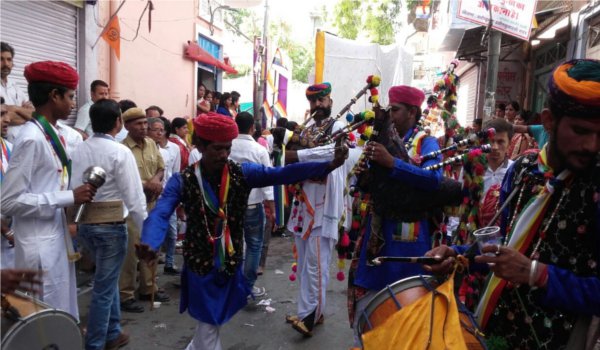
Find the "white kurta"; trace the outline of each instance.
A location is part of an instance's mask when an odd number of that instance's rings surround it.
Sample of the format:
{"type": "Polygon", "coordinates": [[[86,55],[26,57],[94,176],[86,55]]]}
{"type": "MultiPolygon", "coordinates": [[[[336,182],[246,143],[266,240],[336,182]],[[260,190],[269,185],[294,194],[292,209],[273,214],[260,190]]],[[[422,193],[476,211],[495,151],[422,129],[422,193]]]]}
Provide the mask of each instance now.
{"type": "MultiPolygon", "coordinates": [[[[14,248],[3,235],[0,239],[0,244],[1,248],[0,255],[0,268],[5,269],[10,268],[14,268],[14,248]]],[[[5,155],[6,154],[2,154],[2,174],[3,178],[8,167],[9,161],[5,155]]],[[[13,148],[12,144],[6,140],[3,140],[8,150],[8,153],[12,152],[13,148]]]]}
{"type": "Polygon", "coordinates": [[[16,268],[43,269],[43,301],[54,307],[68,312],[78,320],[78,314],[75,267],[68,259],[65,237],[68,232],[63,208],[74,205],[73,191],[67,190],[68,178],[62,174],[62,165],[41,128],[34,120],[23,125],[23,133],[14,146],[8,170],[2,186],[3,190],[1,211],[3,215],[12,216],[15,241],[15,264],[16,268]]]}

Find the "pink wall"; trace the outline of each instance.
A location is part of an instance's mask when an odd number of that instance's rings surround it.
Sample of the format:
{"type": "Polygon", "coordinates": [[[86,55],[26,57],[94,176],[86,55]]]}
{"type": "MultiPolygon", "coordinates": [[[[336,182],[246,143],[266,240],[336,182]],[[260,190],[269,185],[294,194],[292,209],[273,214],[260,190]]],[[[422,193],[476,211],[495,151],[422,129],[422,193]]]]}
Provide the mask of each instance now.
{"type": "MultiPolygon", "coordinates": [[[[196,40],[196,25],[207,27],[206,23],[198,17],[198,0],[183,1],[159,0],[154,2],[154,11],[152,11],[152,31],[148,33],[148,11],[144,14],[137,38],[132,42],[137,26],[138,19],[146,5],[146,1],[127,1],[119,13],[121,33],[121,58],[116,67],[118,73],[111,83],[111,56],[113,52],[108,50],[108,46],[103,40],[98,50],[99,77],[110,83],[112,91],[118,95],[110,94],[117,99],[131,99],[140,107],[144,109],[150,105],[159,105],[165,112],[165,116],[169,118],[191,115],[195,112],[195,88],[196,63],[183,57],[183,46],[189,40],[196,40]]],[[[107,23],[109,14],[109,2],[98,1],[100,14],[99,19],[100,23],[107,23]]],[[[214,32],[216,37],[222,35],[218,29],[214,32]]],[[[119,5],[115,2],[113,10],[119,5]]]]}

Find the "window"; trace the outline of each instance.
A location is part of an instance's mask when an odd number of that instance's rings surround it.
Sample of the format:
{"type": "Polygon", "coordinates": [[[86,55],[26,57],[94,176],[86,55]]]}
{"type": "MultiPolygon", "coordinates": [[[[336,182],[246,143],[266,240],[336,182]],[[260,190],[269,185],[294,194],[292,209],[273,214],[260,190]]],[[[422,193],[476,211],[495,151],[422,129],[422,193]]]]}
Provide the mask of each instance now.
{"type": "Polygon", "coordinates": [[[600,15],[595,18],[591,20],[590,21],[588,36],[588,48],[593,48],[599,46],[600,46],[600,15]]]}

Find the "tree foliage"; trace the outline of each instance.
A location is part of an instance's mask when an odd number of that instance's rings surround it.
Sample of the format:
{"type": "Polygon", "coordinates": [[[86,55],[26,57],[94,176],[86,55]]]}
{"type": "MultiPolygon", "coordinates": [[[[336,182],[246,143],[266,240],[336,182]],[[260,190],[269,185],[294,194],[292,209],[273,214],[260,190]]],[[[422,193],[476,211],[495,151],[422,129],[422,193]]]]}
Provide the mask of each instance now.
{"type": "Polygon", "coordinates": [[[287,54],[292,62],[292,79],[300,81],[304,83],[308,83],[308,74],[314,64],[314,58],[308,45],[304,45],[291,39],[292,28],[289,23],[280,20],[271,23],[269,30],[269,37],[273,43],[287,54]]]}
{"type": "Polygon", "coordinates": [[[340,0],[335,7],[334,14],[335,18],[333,22],[335,26],[339,31],[338,34],[342,37],[350,39],[356,39],[360,33],[364,33],[372,42],[384,45],[394,43],[396,31],[399,25],[399,16],[401,8],[400,1],[394,0],[372,0],[367,2],[363,2],[356,0],[340,0]]]}

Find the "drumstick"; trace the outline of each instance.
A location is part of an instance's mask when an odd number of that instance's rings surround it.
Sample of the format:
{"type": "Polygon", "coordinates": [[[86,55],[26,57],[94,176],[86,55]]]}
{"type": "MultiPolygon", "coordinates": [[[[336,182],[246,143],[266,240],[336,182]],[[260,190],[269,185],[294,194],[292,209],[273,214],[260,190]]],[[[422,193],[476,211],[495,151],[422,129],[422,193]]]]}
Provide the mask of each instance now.
{"type": "Polygon", "coordinates": [[[373,265],[378,266],[385,262],[399,262],[414,263],[430,265],[441,263],[443,261],[439,258],[433,257],[405,257],[385,256],[374,258],[371,262],[373,265]]]}

